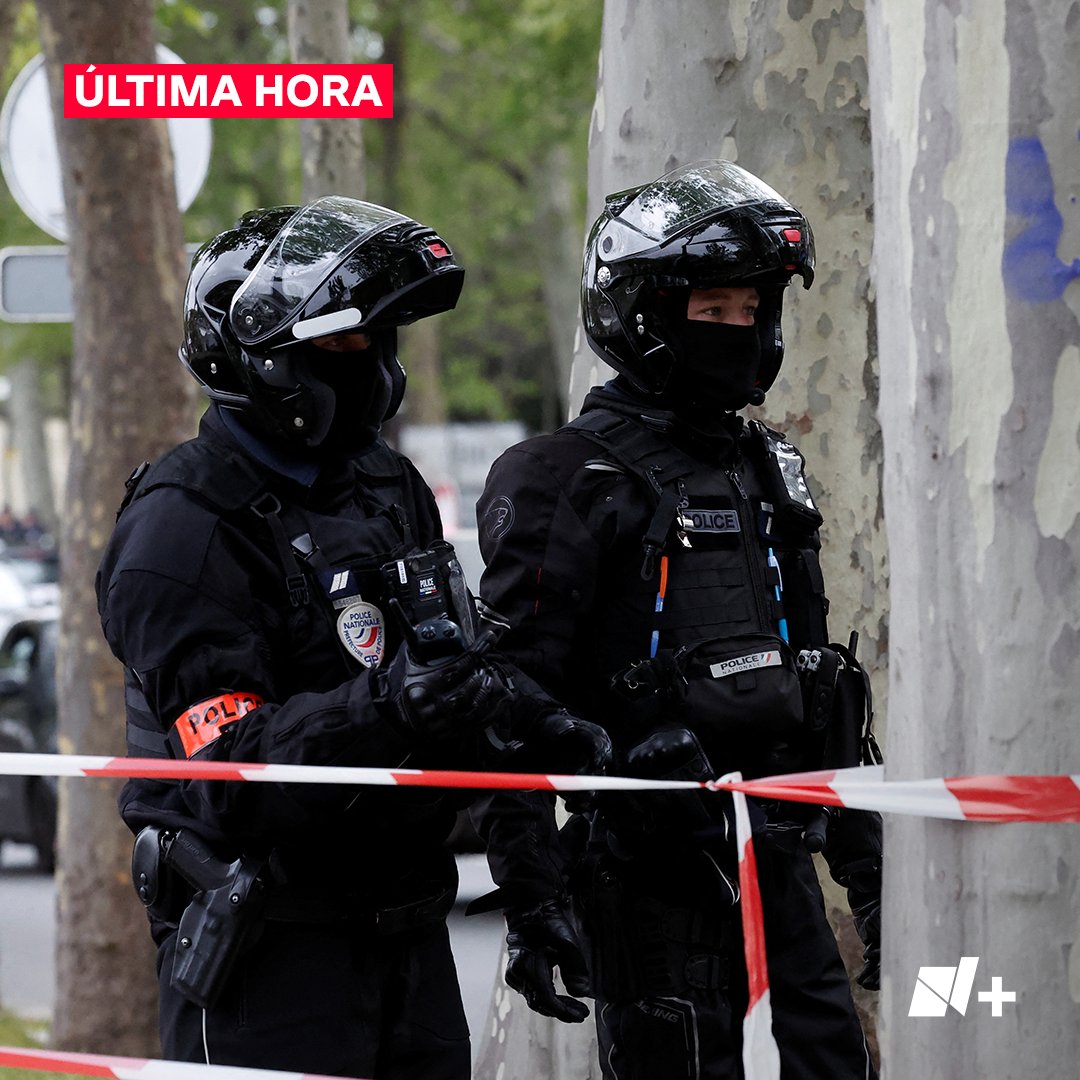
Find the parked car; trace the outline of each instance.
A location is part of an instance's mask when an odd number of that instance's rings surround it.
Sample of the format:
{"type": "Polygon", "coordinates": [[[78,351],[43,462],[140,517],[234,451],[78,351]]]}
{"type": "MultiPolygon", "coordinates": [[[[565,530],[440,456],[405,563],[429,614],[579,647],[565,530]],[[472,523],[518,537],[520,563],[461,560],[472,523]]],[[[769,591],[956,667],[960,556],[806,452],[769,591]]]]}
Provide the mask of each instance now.
{"type": "MultiPolygon", "coordinates": [[[[0,752],[52,753],[56,751],[57,696],[55,679],[58,626],[54,617],[20,619],[8,629],[0,645],[0,752]]],[[[48,872],[54,871],[57,800],[56,778],[0,775],[0,839],[30,844],[36,849],[40,868],[48,872]]]]}
{"type": "Polygon", "coordinates": [[[56,607],[60,599],[60,577],[59,558],[56,550],[37,547],[25,547],[14,548],[9,545],[0,551],[0,564],[11,571],[21,584],[25,597],[25,605],[37,614],[39,610],[56,607]]]}

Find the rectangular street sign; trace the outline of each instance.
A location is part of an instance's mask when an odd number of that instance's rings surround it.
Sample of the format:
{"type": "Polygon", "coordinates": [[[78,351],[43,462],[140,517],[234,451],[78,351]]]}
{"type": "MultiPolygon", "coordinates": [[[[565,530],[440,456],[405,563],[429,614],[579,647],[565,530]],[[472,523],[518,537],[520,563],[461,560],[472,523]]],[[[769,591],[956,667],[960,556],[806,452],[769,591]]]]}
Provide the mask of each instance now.
{"type": "MultiPolygon", "coordinates": [[[[73,318],[73,301],[67,261],[68,248],[64,245],[43,245],[39,246],[13,246],[0,249],[0,320],[21,323],[48,323],[71,322],[73,318]]],[[[190,243],[187,248],[189,255],[193,255],[200,245],[190,243]]]]}
{"type": "Polygon", "coordinates": [[[73,317],[73,306],[70,278],[67,265],[67,247],[63,245],[7,247],[0,250],[0,319],[11,322],[70,322],[73,317]]]}

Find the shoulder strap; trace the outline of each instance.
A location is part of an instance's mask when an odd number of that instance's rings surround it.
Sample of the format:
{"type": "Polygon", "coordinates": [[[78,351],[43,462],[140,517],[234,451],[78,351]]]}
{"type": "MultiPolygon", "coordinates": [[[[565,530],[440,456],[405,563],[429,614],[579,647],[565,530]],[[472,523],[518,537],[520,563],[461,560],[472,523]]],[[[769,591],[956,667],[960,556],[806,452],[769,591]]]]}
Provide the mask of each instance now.
{"type": "Polygon", "coordinates": [[[606,409],[595,409],[583,414],[565,426],[562,430],[581,435],[600,447],[628,472],[642,481],[655,505],[654,513],[642,539],[644,556],[641,573],[643,580],[650,579],[655,571],[656,557],[662,549],[678,514],[683,495],[683,479],[695,471],[696,466],[660,432],[606,409]]]}
{"type": "Polygon", "coordinates": [[[252,505],[266,488],[265,482],[244,458],[197,440],[190,440],[174,448],[152,465],[145,461],[133,471],[125,483],[126,494],[117,512],[117,519],[133,501],[163,487],[178,487],[190,493],[216,512],[234,511],[252,505]]]}
{"type": "Polygon", "coordinates": [[[286,590],[292,606],[303,606],[309,602],[310,596],[306,581],[281,519],[282,504],[253,465],[242,456],[217,446],[211,447],[199,440],[190,440],[169,451],[152,466],[145,462],[134,470],[126,482],[127,493],[117,513],[118,518],[130,504],[156,490],[169,487],[180,488],[218,514],[231,514],[243,510],[252,512],[267,528],[284,572],[286,590]]]}

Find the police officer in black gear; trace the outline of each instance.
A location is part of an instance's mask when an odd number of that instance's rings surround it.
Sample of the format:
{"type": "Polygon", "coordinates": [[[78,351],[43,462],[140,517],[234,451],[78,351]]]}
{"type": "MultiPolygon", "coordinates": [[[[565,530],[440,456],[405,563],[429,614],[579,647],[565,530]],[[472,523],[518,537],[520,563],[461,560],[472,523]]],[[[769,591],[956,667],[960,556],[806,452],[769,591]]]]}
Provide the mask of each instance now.
{"type": "MultiPolygon", "coordinates": [[[[384,207],[337,196],[253,212],[198,251],[187,284],[182,360],[212,400],[197,437],[134,472],[97,580],[105,638],[125,667],[129,754],[141,757],[323,765],[491,767],[495,747],[512,755],[535,733],[546,755],[566,730],[577,740],[567,768],[604,766],[606,735],[567,715],[492,650],[496,632],[478,614],[441,527],[434,497],[410,462],[379,438],[380,425],[399,409],[406,378],[396,354],[396,327],[454,307],[464,278],[449,246],[434,230],[384,207]]],[[[132,870],[158,945],[162,1048],[168,1058],[341,1075],[462,1080],[470,1075],[469,1039],[445,923],[456,889],[455,861],[444,843],[462,803],[444,791],[208,781],[195,776],[183,781],[132,780],[123,788],[119,810],[137,838],[132,870]]]]}
{"type": "MultiPolygon", "coordinates": [[[[737,410],[763,401],[781,366],[783,292],[796,272],[809,288],[815,264],[810,226],[801,213],[756,177],[728,161],[683,166],[650,184],[609,197],[587,245],[582,286],[583,320],[589,343],[619,374],[589,394],[580,417],[555,433],[511,447],[493,466],[478,508],[486,596],[512,624],[499,647],[572,712],[606,727],[615,745],[615,771],[634,776],[703,780],[737,769],[751,777],[821,766],[820,738],[808,723],[797,657],[828,642],[825,593],[818,557],[820,515],[807,488],[799,452],[780,434],[739,416],[737,410]]],[[[741,1025],[747,1002],[733,828],[722,795],[650,793],[598,795],[557,834],[552,799],[540,793],[491,795],[474,808],[510,931],[509,981],[535,1009],[571,1022],[584,1019],[586,1006],[552,990],[552,967],[560,966],[567,991],[580,997],[586,960],[595,1003],[601,1067],[608,1080],[684,1076],[733,1079],[741,1075],[741,1025]]],[[[753,804],[774,1021],[785,1080],[852,1080],[874,1075],[803,833],[813,811],[792,804],[753,804]]],[[[878,956],[881,852],[879,818],[846,812],[830,821],[825,854],[838,881],[855,884],[870,969],[878,956]]]]}

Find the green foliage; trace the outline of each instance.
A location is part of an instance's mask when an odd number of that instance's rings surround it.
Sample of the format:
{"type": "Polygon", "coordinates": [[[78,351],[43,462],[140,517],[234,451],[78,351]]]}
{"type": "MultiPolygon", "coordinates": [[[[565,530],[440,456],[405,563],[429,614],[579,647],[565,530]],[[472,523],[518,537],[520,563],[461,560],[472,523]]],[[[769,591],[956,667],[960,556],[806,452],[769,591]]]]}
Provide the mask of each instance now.
{"type": "Polygon", "coordinates": [[[496,0],[420,0],[407,6],[385,2],[376,25],[387,42],[401,41],[401,55],[386,57],[395,62],[397,161],[390,160],[385,128],[369,123],[371,155],[385,167],[369,173],[369,192],[438,227],[453,245],[468,274],[458,309],[442,323],[443,348],[453,380],[445,389],[454,419],[520,416],[536,427],[540,426],[542,385],[553,383],[535,376],[554,364],[541,292],[541,273],[551,248],[537,222],[540,173],[545,160],[557,143],[569,146],[577,197],[578,231],[583,234],[588,119],[593,102],[602,5],[566,0],[528,0],[512,6],[496,0]],[[497,393],[479,393],[482,384],[489,384],[497,393]]]}
{"type": "MultiPolygon", "coordinates": [[[[40,1026],[7,1013],[0,1012],[0,1045],[15,1047],[40,1048],[43,1031],[40,1026]]],[[[4,1068],[3,1073],[5,1080],[41,1080],[45,1077],[57,1074],[50,1072],[12,1068],[4,1068]]]]}
{"type": "MultiPolygon", "coordinates": [[[[539,427],[543,388],[554,380],[537,376],[554,364],[541,292],[542,271],[551,246],[537,223],[540,169],[555,145],[570,147],[578,229],[583,235],[587,131],[594,93],[602,4],[577,0],[410,0],[351,0],[355,61],[395,64],[395,119],[364,124],[368,198],[395,206],[442,231],[468,272],[458,310],[440,319],[445,388],[452,419],[520,417],[539,427]]],[[[214,121],[212,162],[205,184],[185,216],[185,236],[198,243],[227,228],[249,208],[299,201],[301,186],[298,121],[244,119],[214,121]]],[[[156,7],[160,41],[192,63],[287,62],[286,0],[239,0],[227,3],[163,0],[156,7]]],[[[32,354],[50,366],[51,385],[59,390],[71,347],[70,326],[0,324],[0,373],[8,362],[32,354]]],[[[0,184],[0,245],[55,243],[24,216],[5,186],[0,184]]],[[[20,12],[3,87],[39,49],[33,4],[27,3],[20,12]]]]}

